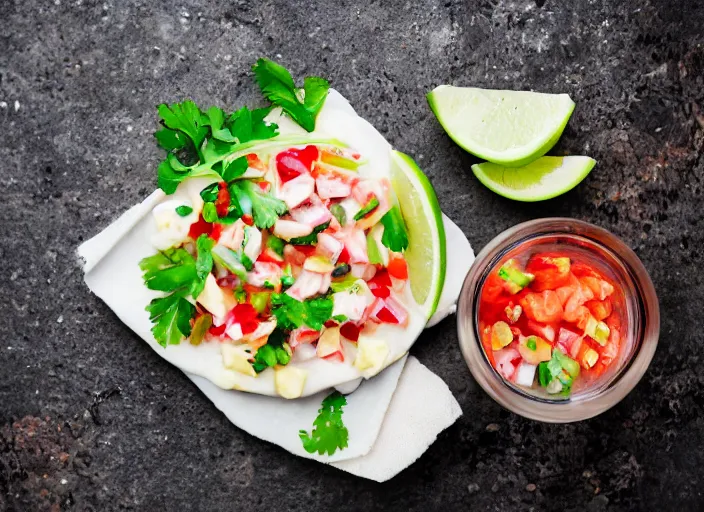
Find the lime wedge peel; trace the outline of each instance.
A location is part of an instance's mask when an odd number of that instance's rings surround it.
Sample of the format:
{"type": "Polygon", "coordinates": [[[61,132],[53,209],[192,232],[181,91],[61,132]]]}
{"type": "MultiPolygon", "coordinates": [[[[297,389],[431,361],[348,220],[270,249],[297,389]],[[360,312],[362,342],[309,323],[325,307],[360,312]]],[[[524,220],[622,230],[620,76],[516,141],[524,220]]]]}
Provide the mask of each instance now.
{"type": "Polygon", "coordinates": [[[435,192],[429,180],[410,156],[397,151],[391,151],[391,183],[398,198],[400,207],[408,232],[409,245],[404,254],[408,265],[411,291],[416,301],[429,319],[437,309],[445,280],[446,264],[446,239],[441,209],[435,192]]]}
{"type": "Polygon", "coordinates": [[[448,135],[461,147],[471,153],[491,162],[509,167],[521,167],[541,157],[555,145],[562,133],[576,105],[567,94],[550,94],[522,91],[492,90],[441,85],[426,95],[430,107],[448,135]]]}
{"type": "Polygon", "coordinates": [[[472,171],[481,183],[494,192],[509,199],[526,202],[533,202],[545,200],[558,196],[572,189],[586,177],[596,164],[596,160],[585,156],[571,156],[561,157],[545,156],[521,168],[511,168],[488,162],[472,165],[472,171]]]}

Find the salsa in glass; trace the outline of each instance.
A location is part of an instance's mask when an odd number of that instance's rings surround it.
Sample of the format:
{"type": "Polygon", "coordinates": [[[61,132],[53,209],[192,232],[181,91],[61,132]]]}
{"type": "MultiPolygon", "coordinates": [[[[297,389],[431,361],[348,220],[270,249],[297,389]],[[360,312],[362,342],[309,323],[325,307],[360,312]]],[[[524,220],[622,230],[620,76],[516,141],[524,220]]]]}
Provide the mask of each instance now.
{"type": "Polygon", "coordinates": [[[485,282],[479,298],[478,321],[482,344],[488,360],[499,375],[515,385],[535,391],[543,391],[550,397],[557,399],[566,398],[577,388],[582,389],[597,380],[619,357],[626,313],[624,294],[606,268],[590,257],[586,251],[568,249],[552,250],[534,247],[526,251],[518,251],[492,269],[485,282]]]}

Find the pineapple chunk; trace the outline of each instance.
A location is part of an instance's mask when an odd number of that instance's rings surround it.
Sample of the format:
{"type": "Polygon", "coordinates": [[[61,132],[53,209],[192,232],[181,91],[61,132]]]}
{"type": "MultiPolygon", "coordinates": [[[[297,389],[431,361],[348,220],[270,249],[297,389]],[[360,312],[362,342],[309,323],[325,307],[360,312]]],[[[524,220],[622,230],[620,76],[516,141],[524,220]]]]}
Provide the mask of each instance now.
{"type": "Polygon", "coordinates": [[[289,399],[299,398],[302,394],[308,372],[290,365],[281,367],[275,367],[275,385],[276,391],[281,397],[289,399]]]}
{"type": "Polygon", "coordinates": [[[218,285],[215,277],[211,274],[209,274],[206,279],[205,286],[202,292],[197,298],[197,302],[199,303],[215,317],[224,318],[230,308],[234,305],[232,297],[228,297],[218,285]]]}
{"type": "Polygon", "coordinates": [[[378,373],[383,366],[389,353],[389,347],[385,340],[370,337],[362,334],[359,338],[357,345],[357,354],[353,365],[360,371],[366,371],[371,375],[378,373]]]}
{"type": "Polygon", "coordinates": [[[257,376],[256,372],[249,361],[252,355],[246,352],[243,346],[236,346],[229,343],[221,343],[221,353],[223,360],[223,365],[228,369],[253,377],[257,376]]]}

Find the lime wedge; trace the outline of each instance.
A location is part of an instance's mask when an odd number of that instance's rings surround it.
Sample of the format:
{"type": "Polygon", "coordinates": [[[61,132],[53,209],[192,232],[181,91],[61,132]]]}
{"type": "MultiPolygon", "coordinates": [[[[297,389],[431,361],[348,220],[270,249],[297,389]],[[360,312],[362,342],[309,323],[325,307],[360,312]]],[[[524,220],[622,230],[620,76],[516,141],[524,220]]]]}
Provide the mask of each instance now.
{"type": "Polygon", "coordinates": [[[518,201],[531,202],[549,199],[569,191],[582,181],[589,173],[597,162],[593,159],[585,156],[575,156],[559,157],[545,156],[523,167],[511,168],[488,162],[473,165],[472,170],[477,178],[489,189],[504,197],[518,201]]]}
{"type": "Polygon", "coordinates": [[[401,211],[408,233],[409,245],[404,254],[408,266],[411,292],[416,301],[429,319],[435,312],[441,295],[445,279],[446,259],[446,241],[441,209],[431,183],[412,158],[398,151],[392,151],[391,164],[391,184],[398,198],[401,211]]]}
{"type": "Polygon", "coordinates": [[[517,167],[525,165],[542,156],[556,144],[576,106],[567,94],[548,94],[519,91],[474,89],[440,85],[426,96],[430,107],[449,136],[464,149],[482,158],[504,166],[517,167]]]}

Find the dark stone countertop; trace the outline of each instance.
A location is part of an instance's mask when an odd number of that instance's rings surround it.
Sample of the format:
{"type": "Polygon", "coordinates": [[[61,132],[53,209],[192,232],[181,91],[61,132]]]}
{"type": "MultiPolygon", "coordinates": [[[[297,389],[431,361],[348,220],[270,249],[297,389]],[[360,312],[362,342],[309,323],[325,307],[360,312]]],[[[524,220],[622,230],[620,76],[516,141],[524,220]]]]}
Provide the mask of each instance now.
{"type": "Polygon", "coordinates": [[[0,510],[137,510],[560,510],[702,510],[704,470],[704,379],[701,326],[704,283],[700,250],[704,244],[704,32],[704,3],[691,1],[523,0],[396,2],[224,2],[216,8],[208,2],[49,0],[41,2],[3,0],[0,49],[0,175],[3,198],[0,231],[0,438],[0,510]],[[297,75],[323,74],[398,148],[415,156],[433,181],[445,212],[456,220],[478,250],[504,228],[534,217],[558,215],[584,219],[608,228],[628,242],[645,262],[659,293],[663,318],[660,345],[650,369],[635,390],[620,404],[596,419],[569,425],[545,425],[507,413],[473,384],[459,350],[453,319],[425,333],[411,352],[446,381],[466,413],[416,463],[388,483],[376,484],[288,454],[233,427],[181,372],[165,363],[119,321],[103,303],[88,292],[74,254],[76,247],[153,189],[159,152],[153,143],[156,103],[184,98],[231,108],[260,101],[249,67],[259,55],[277,58],[297,75]],[[468,172],[473,159],[449,140],[426,105],[424,94],[440,83],[569,93],[578,106],[555,153],[589,154],[599,165],[579,187],[556,200],[530,205],[511,202],[489,192],[468,172]]]}

